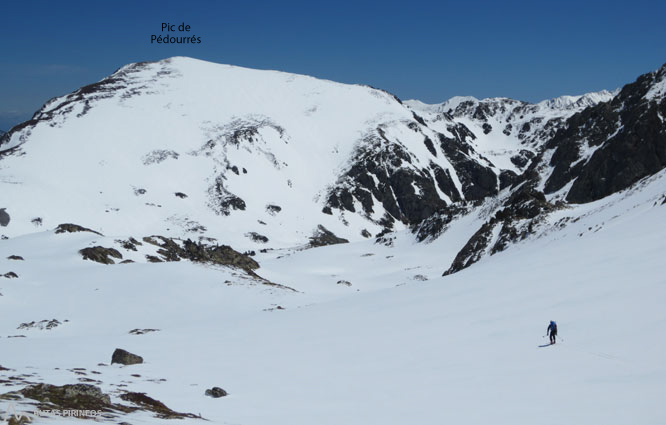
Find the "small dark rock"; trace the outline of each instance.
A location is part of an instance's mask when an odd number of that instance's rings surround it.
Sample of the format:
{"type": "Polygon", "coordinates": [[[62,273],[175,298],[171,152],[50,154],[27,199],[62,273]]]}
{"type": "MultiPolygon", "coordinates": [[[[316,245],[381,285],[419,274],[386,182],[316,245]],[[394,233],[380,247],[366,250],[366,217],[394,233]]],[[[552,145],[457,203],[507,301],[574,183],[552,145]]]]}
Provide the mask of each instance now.
{"type": "Polygon", "coordinates": [[[175,196],[180,198],[183,199],[187,198],[188,196],[184,193],[180,192],[176,192],[175,195],[175,196]]]}
{"type": "Polygon", "coordinates": [[[9,214],[5,212],[6,208],[0,208],[0,226],[4,226],[3,227],[8,225],[11,219],[9,214]]]}
{"type": "Polygon", "coordinates": [[[280,212],[281,212],[282,208],[281,207],[277,205],[270,204],[266,206],[266,209],[269,214],[274,215],[280,212]]]}
{"type": "Polygon", "coordinates": [[[6,273],[3,276],[6,278],[18,278],[19,276],[14,272],[11,271],[6,273]]]}
{"type": "Polygon", "coordinates": [[[112,359],[111,364],[117,363],[127,365],[139,364],[143,363],[143,358],[140,356],[131,353],[125,350],[117,348],[112,355],[112,359]]]}
{"type": "Polygon", "coordinates": [[[15,255],[11,255],[6,258],[9,260],[17,260],[22,261],[25,259],[21,256],[15,255]]]}
{"type": "Polygon", "coordinates": [[[208,396],[215,398],[220,398],[228,395],[228,393],[223,389],[219,387],[214,387],[205,391],[205,395],[208,396]]]}

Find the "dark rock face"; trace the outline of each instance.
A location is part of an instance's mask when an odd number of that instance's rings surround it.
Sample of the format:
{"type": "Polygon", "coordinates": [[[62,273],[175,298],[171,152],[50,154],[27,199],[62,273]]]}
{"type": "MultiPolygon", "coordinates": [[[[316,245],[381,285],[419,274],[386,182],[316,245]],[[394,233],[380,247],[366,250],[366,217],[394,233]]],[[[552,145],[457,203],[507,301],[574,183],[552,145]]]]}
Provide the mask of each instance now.
{"type": "Polygon", "coordinates": [[[312,237],[310,237],[310,246],[315,247],[345,243],[350,242],[346,239],[338,237],[323,226],[319,225],[317,229],[314,233],[312,237]]]}
{"type": "Polygon", "coordinates": [[[466,200],[478,200],[498,193],[498,181],[497,177],[490,167],[482,165],[479,161],[473,159],[469,156],[473,150],[471,146],[465,141],[465,137],[457,139],[452,139],[440,134],[440,145],[455,168],[462,184],[463,194],[466,200]]]}
{"type": "Polygon", "coordinates": [[[88,247],[80,250],[79,253],[82,255],[84,260],[89,260],[108,265],[115,264],[115,261],[111,257],[118,259],[123,259],[122,254],[117,250],[113,248],[107,248],[100,246],[96,246],[92,247],[88,247]]]}
{"type": "Polygon", "coordinates": [[[11,271],[4,274],[3,277],[11,279],[12,278],[17,278],[19,277],[15,272],[11,271]]]}
{"type": "Polygon", "coordinates": [[[533,227],[548,213],[557,208],[547,201],[543,193],[539,192],[529,185],[524,185],[513,193],[496,212],[492,218],[482,225],[468,241],[456,256],[449,269],[445,272],[444,276],[457,272],[477,262],[487,253],[491,255],[504,250],[509,244],[523,239],[533,232],[533,227]],[[495,237],[495,232],[499,225],[499,231],[495,237]]]}
{"type": "Polygon", "coordinates": [[[117,348],[113,353],[112,357],[111,364],[117,363],[125,365],[130,365],[139,364],[143,363],[143,358],[140,356],[131,353],[125,350],[117,348]]]}
{"type": "Polygon", "coordinates": [[[57,226],[55,230],[56,234],[68,233],[83,232],[90,232],[98,235],[103,236],[101,233],[95,231],[76,224],[69,223],[65,223],[57,226]]]}
{"type": "Polygon", "coordinates": [[[426,165],[398,140],[388,135],[381,126],[366,136],[353,156],[352,165],[340,178],[335,188],[329,192],[323,212],[330,215],[334,209],[357,212],[359,203],[364,216],[369,217],[374,214],[378,202],[391,218],[383,221],[391,225],[396,220],[413,226],[446,206],[448,202],[457,202],[464,199],[475,200],[496,194],[499,188],[498,177],[487,160],[475,152],[469,141],[476,137],[467,127],[449,120],[448,131],[453,137],[438,134],[436,143],[422,131],[421,123],[415,122],[406,123],[407,128],[423,135],[423,143],[433,157],[426,165]],[[436,162],[445,159],[454,169],[444,169],[436,162]],[[457,189],[452,170],[462,185],[462,193],[457,189]]]}
{"type": "Polygon", "coordinates": [[[528,165],[528,163],[536,156],[533,152],[525,149],[521,149],[519,153],[511,157],[510,159],[512,163],[521,169],[528,165]]]}
{"type": "Polygon", "coordinates": [[[219,387],[214,387],[205,391],[205,395],[208,396],[215,398],[220,398],[228,395],[228,393],[223,389],[219,387]]]}
{"type": "Polygon", "coordinates": [[[467,213],[468,209],[463,206],[450,205],[434,214],[430,217],[412,228],[413,233],[415,233],[418,241],[421,242],[435,239],[441,235],[446,229],[449,223],[450,223],[455,219],[467,213]]]}
{"type": "Polygon", "coordinates": [[[11,255],[6,258],[9,260],[25,261],[23,260],[25,259],[21,256],[15,255],[11,255]]]}
{"type": "Polygon", "coordinates": [[[666,65],[658,71],[641,76],[633,83],[625,86],[612,101],[591,107],[571,117],[564,128],[545,146],[554,151],[549,164],[555,168],[546,181],[545,193],[553,193],[575,179],[566,197],[568,202],[583,203],[594,201],[626,188],[640,179],[653,174],[666,167],[666,124],[662,121],[666,113],[666,96],[650,98],[645,97],[655,84],[666,79],[666,65]],[[584,152],[596,149],[588,159],[584,152]]]}

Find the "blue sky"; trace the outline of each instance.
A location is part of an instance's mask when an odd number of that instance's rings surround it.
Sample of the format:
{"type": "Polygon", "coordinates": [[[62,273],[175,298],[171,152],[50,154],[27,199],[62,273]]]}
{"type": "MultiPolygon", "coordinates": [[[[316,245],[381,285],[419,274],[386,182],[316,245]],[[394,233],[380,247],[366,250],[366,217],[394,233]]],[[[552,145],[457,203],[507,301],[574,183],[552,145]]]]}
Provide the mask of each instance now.
{"type": "Polygon", "coordinates": [[[417,98],[433,104],[455,95],[504,96],[530,101],[621,86],[666,63],[666,1],[511,1],[352,1],[144,1],[0,1],[0,129],[4,130],[27,118],[49,98],[70,92],[83,85],[99,80],[126,63],[183,55],[215,62],[300,73],[343,82],[368,84],[390,91],[404,99],[417,98]],[[161,22],[191,24],[191,34],[202,38],[199,45],[151,45],[150,34],[160,34],[161,22]]]}

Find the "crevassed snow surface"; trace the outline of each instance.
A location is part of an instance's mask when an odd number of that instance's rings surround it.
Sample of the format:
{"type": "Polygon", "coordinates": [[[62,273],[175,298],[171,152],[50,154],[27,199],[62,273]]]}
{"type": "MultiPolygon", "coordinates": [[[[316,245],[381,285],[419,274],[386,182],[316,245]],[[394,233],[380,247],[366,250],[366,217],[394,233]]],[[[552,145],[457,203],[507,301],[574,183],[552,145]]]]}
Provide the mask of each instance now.
{"type": "MultiPolygon", "coordinates": [[[[116,400],[118,385],[127,390],[145,392],[177,411],[199,413],[213,423],[242,424],[542,424],[658,424],[666,422],[662,399],[666,389],[666,343],[660,336],[666,323],[666,280],[662,267],[666,243],[665,171],[627,190],[597,202],[558,211],[534,235],[509,250],[487,258],[468,269],[447,277],[440,276],[455,254],[455,248],[479,227],[480,219],[470,215],[452,224],[443,236],[429,244],[417,244],[409,233],[400,234],[392,247],[363,242],[306,250],[287,250],[259,255],[261,275],[299,292],[263,285],[233,270],[204,267],[186,262],[105,266],[81,260],[76,251],[87,244],[108,242],[97,235],[39,233],[0,241],[1,271],[15,270],[19,279],[0,279],[0,328],[1,364],[14,370],[0,373],[1,378],[28,372],[30,381],[56,384],[75,383],[81,377],[67,369],[86,368],[116,400]],[[117,346],[144,356],[146,363],[127,367],[104,366],[117,346]],[[55,318],[64,323],[52,330],[16,330],[19,323],[55,318]],[[548,321],[558,321],[561,340],[554,346],[542,347],[548,321]],[[217,385],[231,393],[221,400],[203,397],[204,389],[217,385]],[[154,327],[160,332],[129,336],[129,329],[154,327]],[[24,262],[4,260],[12,254],[25,256],[24,262]],[[7,338],[22,333],[26,338],[7,338]],[[351,286],[336,283],[347,279],[351,286]]],[[[129,415],[121,420],[133,423],[162,422],[146,413],[129,415]]],[[[82,423],[78,420],[57,419],[57,423],[82,423]]],[[[0,400],[0,411],[9,404],[0,400]]]]}

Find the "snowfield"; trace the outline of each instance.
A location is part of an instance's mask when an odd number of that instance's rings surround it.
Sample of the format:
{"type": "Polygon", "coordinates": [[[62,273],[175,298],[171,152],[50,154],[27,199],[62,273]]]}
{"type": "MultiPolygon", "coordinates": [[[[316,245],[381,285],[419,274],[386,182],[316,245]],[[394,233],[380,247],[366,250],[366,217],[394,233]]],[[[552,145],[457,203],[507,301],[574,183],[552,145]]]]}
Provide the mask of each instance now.
{"type": "MultiPolygon", "coordinates": [[[[110,396],[114,406],[131,406],[127,393],[142,393],[189,417],[169,420],[155,411],[106,412],[97,423],[273,425],[486,425],[650,425],[665,424],[666,342],[661,336],[666,322],[666,276],[663,268],[666,245],[666,170],[652,156],[663,140],[663,68],[627,90],[563,97],[533,104],[503,98],[485,99],[458,97],[438,105],[399,100],[385,91],[273,71],[259,71],[174,57],[160,62],[127,65],[106,79],[50,101],[30,121],[12,129],[0,142],[0,424],[18,425],[12,413],[26,414],[37,424],[82,424],[83,419],[35,415],[39,402],[18,392],[34,384],[92,384],[110,396]],[[620,125],[609,105],[619,99],[629,105],[626,115],[650,144],[631,163],[602,161],[604,172],[626,173],[628,183],[599,198],[583,191],[580,204],[565,202],[582,169],[602,152],[612,159],[636,146],[632,133],[611,145],[620,125]],[[143,357],[141,365],[110,364],[117,347],[143,357]],[[558,321],[559,341],[550,347],[545,332],[550,320],[558,321]],[[544,148],[562,128],[581,136],[544,148]],[[574,121],[595,104],[601,111],[577,128],[574,121]],[[544,186],[557,170],[563,184],[546,193],[544,186]],[[222,387],[229,395],[219,398],[204,396],[211,387],[222,387]],[[588,124],[596,145],[581,132],[588,124]]],[[[613,180],[588,169],[590,186],[613,180]]]]}
{"type": "MultiPolygon", "coordinates": [[[[14,270],[20,278],[0,281],[2,366],[14,369],[1,375],[29,374],[28,381],[57,384],[76,383],[81,376],[70,370],[81,367],[111,395],[120,388],[147,393],[176,411],[197,413],[214,423],[243,424],[403,424],[407,423],[506,424],[660,424],[666,420],[661,406],[666,388],[666,344],[658,337],[666,321],[666,279],[661,271],[666,244],[664,192],[666,173],[662,172],[629,190],[597,202],[561,211],[537,234],[508,251],[484,259],[475,266],[450,276],[440,277],[447,263],[446,234],[430,244],[417,244],[410,233],[399,234],[391,247],[366,241],[307,250],[287,250],[260,255],[260,275],[298,291],[263,285],[232,269],[205,267],[188,262],[105,266],[81,260],[75,251],[97,235],[38,233],[1,242],[2,268],[14,270]],[[104,366],[117,346],[144,356],[145,364],[129,366],[104,366]],[[50,330],[16,330],[20,323],[54,318],[64,323],[50,330]],[[555,346],[541,347],[549,319],[558,321],[561,339],[555,346]],[[204,397],[204,389],[217,385],[231,393],[221,400],[204,397]],[[143,335],[127,334],[135,328],[160,329],[143,335]],[[571,218],[563,228],[551,226],[566,216],[571,218]],[[25,256],[25,261],[3,260],[12,254],[25,256]],[[336,283],[347,279],[351,286],[336,283]],[[26,338],[8,338],[21,333],[26,338]]],[[[151,423],[160,420],[138,412],[122,419],[132,423],[151,423]]],[[[58,424],[81,420],[58,418],[58,424]]],[[[452,236],[462,229],[449,228],[452,236]]],[[[6,392],[16,387],[5,383],[6,392]]]]}

